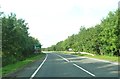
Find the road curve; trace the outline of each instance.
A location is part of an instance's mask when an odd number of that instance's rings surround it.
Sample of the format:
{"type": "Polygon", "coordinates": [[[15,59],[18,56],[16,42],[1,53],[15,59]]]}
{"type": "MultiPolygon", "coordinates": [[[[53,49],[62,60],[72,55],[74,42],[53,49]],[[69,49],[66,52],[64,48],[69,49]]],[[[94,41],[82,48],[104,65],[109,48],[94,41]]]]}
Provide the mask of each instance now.
{"type": "Polygon", "coordinates": [[[9,75],[10,78],[10,76],[13,77],[32,77],[31,79],[35,77],[112,77],[110,78],[114,77],[118,77],[118,65],[109,63],[110,62],[105,62],[92,59],[84,57],[77,56],[71,55],[62,54],[56,53],[46,53],[47,55],[45,59],[44,60],[40,60],[35,62],[24,68],[18,72],[13,75],[9,75]]]}

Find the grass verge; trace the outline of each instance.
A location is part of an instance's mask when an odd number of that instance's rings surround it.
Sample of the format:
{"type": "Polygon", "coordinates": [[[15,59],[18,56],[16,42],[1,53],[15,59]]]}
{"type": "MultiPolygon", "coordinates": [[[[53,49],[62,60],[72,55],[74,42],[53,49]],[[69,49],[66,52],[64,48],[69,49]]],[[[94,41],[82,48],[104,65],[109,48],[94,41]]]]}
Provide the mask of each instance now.
{"type": "Polygon", "coordinates": [[[113,56],[101,55],[97,55],[93,56],[84,54],[76,54],[79,56],[84,56],[94,58],[98,59],[107,60],[113,62],[119,62],[118,59],[118,57],[117,56],[113,56]]]}
{"type": "MultiPolygon", "coordinates": [[[[8,74],[16,71],[20,69],[25,67],[26,65],[35,61],[43,58],[45,55],[44,53],[40,53],[40,54],[35,55],[31,57],[27,58],[26,59],[22,61],[18,61],[17,63],[8,65],[2,68],[0,68],[1,71],[2,69],[2,76],[4,76],[8,74]]],[[[1,73],[0,72],[0,74],[1,74],[1,73]]]]}
{"type": "Polygon", "coordinates": [[[120,62],[118,58],[120,57],[114,56],[102,55],[96,55],[92,56],[87,54],[82,54],[70,52],[64,51],[66,52],[62,52],[60,53],[69,54],[81,56],[86,56],[87,57],[99,59],[106,60],[113,62],[120,62]]]}

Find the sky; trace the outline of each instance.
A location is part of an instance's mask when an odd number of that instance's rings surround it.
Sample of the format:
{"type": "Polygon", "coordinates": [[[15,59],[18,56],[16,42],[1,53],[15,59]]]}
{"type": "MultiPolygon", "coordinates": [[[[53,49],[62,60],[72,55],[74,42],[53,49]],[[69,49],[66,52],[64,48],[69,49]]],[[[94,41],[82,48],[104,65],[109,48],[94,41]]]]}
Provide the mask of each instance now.
{"type": "Polygon", "coordinates": [[[30,35],[38,39],[43,46],[42,46],[43,48],[48,47],[55,44],[60,41],[65,40],[67,37],[73,35],[71,34],[76,34],[78,33],[81,26],[85,26],[87,28],[94,26],[97,24],[99,24],[102,19],[106,17],[109,12],[110,11],[114,11],[118,8],[118,4],[119,0],[0,0],[0,11],[2,11],[6,14],[15,13],[17,16],[17,18],[21,18],[25,20],[28,24],[29,30],[30,35]]]}

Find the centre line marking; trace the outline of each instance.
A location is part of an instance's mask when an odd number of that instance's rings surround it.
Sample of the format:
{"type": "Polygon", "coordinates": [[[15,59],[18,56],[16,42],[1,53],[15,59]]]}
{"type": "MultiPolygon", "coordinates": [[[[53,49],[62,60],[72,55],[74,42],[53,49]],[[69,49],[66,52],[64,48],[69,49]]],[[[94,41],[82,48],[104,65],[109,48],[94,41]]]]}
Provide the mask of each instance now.
{"type": "Polygon", "coordinates": [[[94,77],[95,77],[95,75],[81,67],[76,64],[73,64],[73,65],[82,70],[94,77]]]}
{"type": "Polygon", "coordinates": [[[69,60],[57,54],[56,55],[58,56],[65,60],[65,61],[70,62],[69,60]]]}
{"type": "Polygon", "coordinates": [[[38,71],[42,66],[46,60],[48,56],[48,53],[45,58],[41,64],[39,66],[34,72],[30,78],[31,79],[35,76],[38,71]]]}
{"type": "MultiPolygon", "coordinates": [[[[94,77],[95,77],[95,75],[81,67],[76,64],[73,63],[74,66],[84,71],[94,77]]],[[[69,60],[65,58],[60,55],[56,54],[58,56],[65,60],[65,61],[70,62],[69,60]]]]}

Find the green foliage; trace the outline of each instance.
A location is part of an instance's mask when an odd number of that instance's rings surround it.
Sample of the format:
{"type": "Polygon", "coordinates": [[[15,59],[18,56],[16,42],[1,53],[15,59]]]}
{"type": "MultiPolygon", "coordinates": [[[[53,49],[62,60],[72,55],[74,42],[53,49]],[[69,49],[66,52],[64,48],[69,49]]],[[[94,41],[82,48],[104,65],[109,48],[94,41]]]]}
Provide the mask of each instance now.
{"type": "MultiPolygon", "coordinates": [[[[18,62],[14,64],[10,64],[6,66],[2,67],[2,73],[1,71],[2,75],[2,76],[6,76],[5,75],[20,69],[21,68],[22,68],[29,64],[30,63],[31,63],[37,60],[41,60],[40,59],[45,57],[45,54],[41,53],[43,54],[36,54],[38,55],[34,54],[36,55],[31,55],[31,57],[29,57],[22,61],[18,61],[18,62]]],[[[0,69],[1,69],[1,68],[0,67],[0,69]]]]}
{"type": "Polygon", "coordinates": [[[110,11],[107,17],[101,20],[101,23],[96,25],[96,26],[88,28],[85,28],[83,25],[80,29],[79,33],[75,35],[70,36],[65,40],[58,43],[57,44],[50,47],[48,48],[51,50],[53,50],[53,46],[56,50],[65,50],[63,51],[70,49],[68,48],[72,48],[74,52],[78,51],[82,51],[86,52],[95,53],[101,55],[105,54],[108,55],[116,55],[116,56],[120,55],[120,23],[119,25],[120,21],[120,9],[119,9],[114,12],[112,12],[110,11]]]}
{"type": "Polygon", "coordinates": [[[1,21],[2,19],[2,53],[3,51],[2,56],[2,60],[3,64],[2,65],[4,66],[11,63],[15,63],[16,62],[24,59],[28,57],[33,54],[34,54],[34,45],[36,44],[40,44],[38,40],[30,36],[29,35],[28,30],[27,23],[25,23],[25,20],[21,19],[17,19],[15,14],[13,14],[11,13],[10,15],[6,16],[2,16],[1,21]]]}

